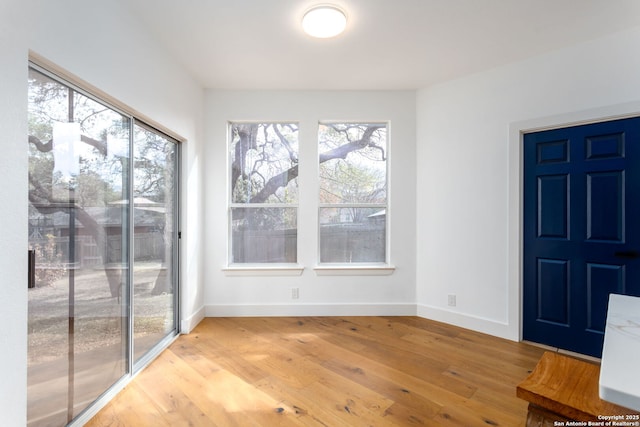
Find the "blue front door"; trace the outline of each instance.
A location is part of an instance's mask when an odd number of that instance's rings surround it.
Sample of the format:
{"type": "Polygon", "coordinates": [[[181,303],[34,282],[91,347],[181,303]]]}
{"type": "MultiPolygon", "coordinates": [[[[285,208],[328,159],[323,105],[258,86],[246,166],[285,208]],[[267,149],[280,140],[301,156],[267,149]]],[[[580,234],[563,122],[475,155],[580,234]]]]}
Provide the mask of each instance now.
{"type": "Polygon", "coordinates": [[[640,117],[525,134],[524,139],[523,305],[523,339],[598,357],[601,355],[609,293],[640,295],[640,117]]]}

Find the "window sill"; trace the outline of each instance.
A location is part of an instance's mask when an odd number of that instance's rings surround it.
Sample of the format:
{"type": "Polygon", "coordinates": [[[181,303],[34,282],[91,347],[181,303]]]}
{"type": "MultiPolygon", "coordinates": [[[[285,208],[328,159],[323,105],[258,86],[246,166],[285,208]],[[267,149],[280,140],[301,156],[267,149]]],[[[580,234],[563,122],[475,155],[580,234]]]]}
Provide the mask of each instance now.
{"type": "Polygon", "coordinates": [[[304,270],[304,266],[293,264],[288,265],[286,264],[268,265],[260,264],[233,264],[222,269],[222,270],[226,276],[300,276],[304,270]]]}
{"type": "Polygon", "coordinates": [[[317,275],[334,276],[364,276],[366,275],[373,276],[392,275],[397,267],[388,264],[372,265],[349,265],[345,264],[337,265],[325,264],[327,265],[320,265],[313,268],[317,275]]]}

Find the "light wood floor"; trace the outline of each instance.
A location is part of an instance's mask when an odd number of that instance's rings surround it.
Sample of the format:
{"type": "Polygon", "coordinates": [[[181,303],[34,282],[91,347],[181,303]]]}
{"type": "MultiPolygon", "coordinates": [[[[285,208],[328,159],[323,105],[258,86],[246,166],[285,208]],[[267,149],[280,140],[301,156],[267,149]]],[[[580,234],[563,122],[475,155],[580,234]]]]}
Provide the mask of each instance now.
{"type": "Polygon", "coordinates": [[[515,396],[516,385],[528,375],[543,353],[542,349],[522,343],[516,343],[415,317],[302,317],[298,318],[206,318],[191,334],[180,337],[93,419],[87,426],[330,426],[509,426],[524,426],[528,404],[515,396]]]}

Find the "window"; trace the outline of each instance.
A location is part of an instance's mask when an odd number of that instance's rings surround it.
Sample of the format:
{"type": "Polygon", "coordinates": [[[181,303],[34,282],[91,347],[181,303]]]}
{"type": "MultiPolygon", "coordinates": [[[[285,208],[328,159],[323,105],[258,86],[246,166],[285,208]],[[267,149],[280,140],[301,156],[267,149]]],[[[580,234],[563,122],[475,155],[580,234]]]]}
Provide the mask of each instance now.
{"type": "Polygon", "coordinates": [[[259,123],[235,122],[229,124],[230,158],[230,230],[231,236],[230,263],[235,264],[258,263],[297,263],[298,161],[298,123],[259,123]]]}
{"type": "Polygon", "coordinates": [[[320,123],[318,132],[320,193],[319,197],[320,263],[385,263],[387,259],[386,251],[387,185],[387,123],[320,123]]]}

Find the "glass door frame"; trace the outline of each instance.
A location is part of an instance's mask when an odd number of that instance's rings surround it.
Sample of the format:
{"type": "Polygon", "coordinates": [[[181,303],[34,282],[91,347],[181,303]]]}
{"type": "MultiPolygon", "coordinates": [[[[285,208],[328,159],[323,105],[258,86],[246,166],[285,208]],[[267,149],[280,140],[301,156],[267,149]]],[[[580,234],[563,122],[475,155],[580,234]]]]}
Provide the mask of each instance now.
{"type": "MultiPolygon", "coordinates": [[[[129,230],[130,257],[129,282],[129,307],[130,312],[129,333],[129,370],[133,376],[145,367],[176,339],[180,332],[180,244],[181,240],[180,221],[180,206],[181,160],[181,144],[174,138],[141,120],[132,116],[132,128],[129,147],[132,159],[129,171],[131,175],[129,191],[130,199],[134,199],[134,175],[135,164],[133,160],[134,148],[134,127],[139,126],[147,130],[158,134],[175,144],[175,149],[173,187],[174,191],[172,207],[174,216],[172,238],[172,260],[171,279],[174,286],[174,320],[174,329],[138,359],[134,360],[135,349],[134,342],[134,278],[135,270],[133,266],[135,262],[135,235],[133,226],[129,230]]],[[[134,219],[134,204],[129,202],[129,218],[134,219]]]]}
{"type": "MultiPolygon", "coordinates": [[[[163,137],[175,145],[172,207],[173,211],[173,222],[171,260],[172,266],[170,279],[173,285],[173,329],[169,332],[137,360],[134,360],[134,267],[135,260],[134,237],[134,203],[128,203],[127,214],[126,239],[128,247],[127,261],[128,273],[127,277],[128,285],[124,310],[126,314],[127,330],[126,345],[127,371],[73,419],[67,426],[82,426],[87,422],[128,384],[132,378],[151,362],[179,336],[180,330],[181,285],[180,281],[181,223],[181,151],[182,147],[181,139],[170,135],[142,119],[131,109],[125,106],[119,106],[109,101],[108,96],[100,96],[74,82],[78,79],[61,70],[51,71],[58,68],[30,55],[28,67],[88,98],[130,119],[130,128],[128,146],[130,158],[126,172],[128,176],[128,197],[132,202],[134,194],[134,126],[140,126],[163,137]]],[[[102,93],[96,88],[95,92],[102,93]]]]}

